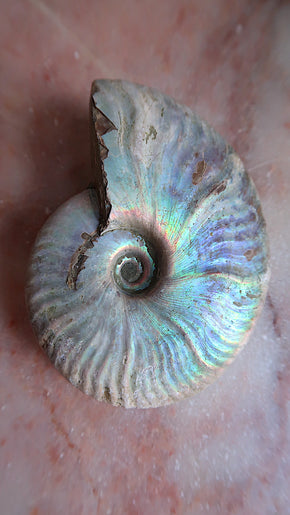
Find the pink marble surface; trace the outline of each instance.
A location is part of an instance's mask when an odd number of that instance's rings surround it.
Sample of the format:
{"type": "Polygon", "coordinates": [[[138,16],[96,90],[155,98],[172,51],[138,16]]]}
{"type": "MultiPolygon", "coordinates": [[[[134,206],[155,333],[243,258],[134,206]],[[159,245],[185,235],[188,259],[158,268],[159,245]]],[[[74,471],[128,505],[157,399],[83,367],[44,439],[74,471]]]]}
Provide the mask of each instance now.
{"type": "Polygon", "coordinates": [[[290,292],[289,270],[290,62],[290,4],[286,1],[191,1],[157,0],[131,1],[1,0],[0,35],[1,39],[0,108],[1,131],[0,220],[1,245],[0,332],[1,346],[0,409],[0,511],[2,515],[91,514],[236,514],[289,514],[289,348],[288,344],[290,292]],[[265,307],[247,346],[234,363],[218,381],[197,397],[166,408],[143,411],[128,411],[100,404],[77,391],[55,371],[37,345],[26,314],[24,298],[25,277],[29,253],[37,232],[50,212],[73,194],[86,187],[90,176],[87,107],[90,82],[101,77],[129,79],[159,88],[194,109],[230,141],[244,160],[259,191],[270,237],[272,277],[265,307]]]}

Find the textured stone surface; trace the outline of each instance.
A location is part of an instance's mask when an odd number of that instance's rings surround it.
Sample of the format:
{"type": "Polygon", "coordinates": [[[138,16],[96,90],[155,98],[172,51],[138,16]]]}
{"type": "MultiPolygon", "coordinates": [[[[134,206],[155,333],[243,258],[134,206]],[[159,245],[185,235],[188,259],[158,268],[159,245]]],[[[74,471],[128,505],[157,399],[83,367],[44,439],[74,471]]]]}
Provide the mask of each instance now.
{"type": "Polygon", "coordinates": [[[0,387],[0,504],[2,513],[38,515],[55,513],[146,514],[280,514],[289,513],[289,359],[289,225],[290,45],[290,9],[286,2],[262,1],[207,2],[189,1],[100,2],[1,0],[0,144],[1,148],[0,202],[1,266],[0,313],[1,364],[0,387]],[[265,307],[247,346],[223,377],[197,397],[166,408],[144,411],[128,411],[99,404],[75,389],[53,368],[38,347],[27,319],[24,300],[25,277],[29,252],[38,230],[50,212],[72,195],[85,187],[90,179],[88,124],[88,98],[91,81],[97,77],[122,78],[154,86],[194,109],[227,139],[242,157],[259,191],[270,238],[272,277],[265,307]]]}

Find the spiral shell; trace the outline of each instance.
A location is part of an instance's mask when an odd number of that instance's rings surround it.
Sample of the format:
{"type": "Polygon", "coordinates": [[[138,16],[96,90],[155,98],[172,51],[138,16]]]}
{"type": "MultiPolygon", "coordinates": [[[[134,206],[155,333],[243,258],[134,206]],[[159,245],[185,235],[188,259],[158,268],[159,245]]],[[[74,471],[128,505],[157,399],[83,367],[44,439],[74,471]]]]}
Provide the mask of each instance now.
{"type": "Polygon", "coordinates": [[[260,205],[254,186],[237,154],[219,135],[196,115],[170,98],[152,89],[122,81],[96,80],[92,89],[92,109],[111,123],[110,131],[103,127],[101,138],[96,136],[98,149],[109,148],[104,165],[108,184],[107,193],[112,207],[108,222],[96,236],[96,227],[100,226],[101,210],[100,200],[91,188],[69,200],[50,217],[39,234],[32,254],[27,292],[32,322],[41,345],[57,368],[75,386],[98,399],[128,408],[161,406],[189,396],[210,384],[233,359],[246,341],[264,299],[268,278],[266,233],[260,205]],[[72,290],[67,284],[68,271],[77,250],[78,273],[72,290]]]}

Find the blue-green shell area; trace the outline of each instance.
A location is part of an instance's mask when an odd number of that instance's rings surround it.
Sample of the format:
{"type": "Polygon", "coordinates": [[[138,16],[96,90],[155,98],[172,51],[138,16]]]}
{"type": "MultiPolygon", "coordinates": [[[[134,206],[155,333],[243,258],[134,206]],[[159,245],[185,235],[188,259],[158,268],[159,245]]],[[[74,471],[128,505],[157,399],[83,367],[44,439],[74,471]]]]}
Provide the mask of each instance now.
{"type": "Polygon", "coordinates": [[[70,199],[51,216],[38,236],[32,255],[27,293],[31,317],[41,345],[55,365],[69,381],[86,393],[114,405],[143,408],[161,406],[189,396],[210,384],[233,359],[246,340],[264,300],[268,278],[266,233],[260,205],[255,189],[239,158],[225,141],[196,115],[170,98],[152,89],[121,81],[102,81],[95,82],[94,102],[118,129],[103,136],[110,153],[104,163],[108,181],[108,193],[112,206],[109,227],[86,253],[87,259],[79,275],[75,292],[67,287],[66,280],[71,257],[82,242],[81,233],[94,233],[98,223],[98,213],[88,190],[70,199]],[[145,278],[122,286],[121,267],[131,259],[138,272],[146,270],[145,278]]]}

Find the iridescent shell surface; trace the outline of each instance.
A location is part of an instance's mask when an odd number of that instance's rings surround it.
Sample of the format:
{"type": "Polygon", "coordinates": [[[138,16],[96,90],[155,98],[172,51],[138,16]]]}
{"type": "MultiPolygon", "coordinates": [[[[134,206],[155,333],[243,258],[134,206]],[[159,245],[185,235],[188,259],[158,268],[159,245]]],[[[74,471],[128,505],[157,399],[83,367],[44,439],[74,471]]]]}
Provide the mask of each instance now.
{"type": "Polygon", "coordinates": [[[82,243],[83,233],[92,234],[98,224],[98,210],[89,189],[69,200],[50,217],[39,234],[32,255],[28,286],[28,300],[32,321],[41,345],[57,368],[75,386],[98,399],[122,406],[143,408],[160,406],[190,396],[211,383],[226,366],[230,364],[247,339],[264,299],[268,278],[266,232],[260,204],[254,186],[237,154],[219,135],[196,115],[170,98],[152,89],[122,81],[99,80],[94,83],[93,102],[118,128],[102,136],[109,153],[104,163],[108,182],[108,194],[112,207],[108,226],[86,252],[86,261],[78,277],[75,290],[68,289],[66,279],[72,255],[82,243]]]}

